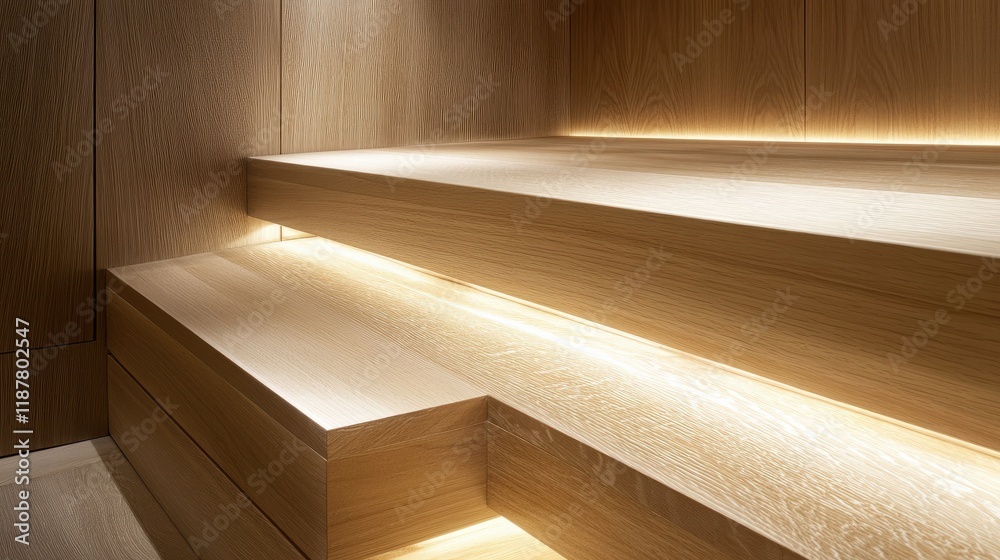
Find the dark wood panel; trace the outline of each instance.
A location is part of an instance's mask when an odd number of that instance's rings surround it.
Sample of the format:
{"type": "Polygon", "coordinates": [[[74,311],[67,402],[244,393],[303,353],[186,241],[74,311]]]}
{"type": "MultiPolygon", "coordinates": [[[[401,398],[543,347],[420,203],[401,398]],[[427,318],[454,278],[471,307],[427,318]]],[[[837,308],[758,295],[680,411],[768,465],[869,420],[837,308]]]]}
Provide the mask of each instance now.
{"type": "Polygon", "coordinates": [[[7,405],[14,394],[15,370],[15,354],[0,355],[0,395],[4,396],[4,414],[0,415],[0,456],[14,453],[12,429],[33,429],[31,448],[36,450],[102,436],[108,433],[107,389],[106,378],[100,363],[106,354],[99,343],[91,342],[67,346],[33,350],[31,365],[29,423],[25,425],[16,424],[12,409],[7,405]]]}
{"type": "Polygon", "coordinates": [[[0,160],[0,262],[4,263],[0,276],[0,312],[4,326],[0,331],[0,353],[14,350],[13,317],[20,317],[32,322],[32,346],[49,346],[93,340],[93,321],[87,321],[94,284],[93,197],[93,143],[89,140],[93,117],[93,0],[42,3],[19,0],[0,0],[0,27],[4,32],[4,43],[0,49],[0,68],[3,78],[0,88],[0,134],[4,139],[3,156],[0,160]]]}
{"type": "Polygon", "coordinates": [[[803,139],[804,100],[803,35],[803,0],[683,0],[661,1],[635,0],[592,0],[580,4],[572,16],[572,121],[574,133],[597,135],[660,135],[680,137],[803,139]]]}
{"type": "Polygon", "coordinates": [[[279,95],[280,1],[274,0],[235,2],[205,2],[198,0],[162,2],[119,2],[100,0],[97,12],[97,124],[108,129],[97,154],[99,266],[109,267],[279,239],[279,227],[246,216],[243,161],[244,156],[278,153],[280,132],[279,95]]]}
{"type": "Polygon", "coordinates": [[[820,84],[832,93],[828,104],[808,122],[808,139],[845,139],[892,142],[963,143],[1000,142],[1000,106],[997,102],[997,91],[1000,86],[1000,33],[1000,3],[993,0],[807,0],[807,63],[809,83],[820,84]]]}
{"type": "Polygon", "coordinates": [[[303,0],[284,4],[282,46],[283,104],[283,153],[549,135],[564,132],[569,120],[567,106],[569,25],[550,21],[550,13],[557,13],[563,0],[390,0],[329,2],[325,0],[303,0]]]}

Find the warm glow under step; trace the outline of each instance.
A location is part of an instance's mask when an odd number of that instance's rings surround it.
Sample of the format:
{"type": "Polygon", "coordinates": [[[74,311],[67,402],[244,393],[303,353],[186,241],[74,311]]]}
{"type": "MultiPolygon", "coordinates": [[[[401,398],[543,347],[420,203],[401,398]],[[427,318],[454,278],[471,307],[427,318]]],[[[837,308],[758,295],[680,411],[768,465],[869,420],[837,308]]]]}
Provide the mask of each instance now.
{"type": "MultiPolygon", "coordinates": [[[[1000,506],[1000,459],[644,341],[606,331],[432,276],[375,256],[320,239],[303,239],[121,268],[111,272],[119,296],[232,386],[248,410],[257,410],[291,433],[304,419],[315,423],[341,413],[344,402],[367,402],[373,409],[393,410],[391,388],[408,378],[396,394],[402,403],[416,398],[408,387],[440,383],[489,396],[489,412],[482,418],[489,432],[489,505],[568,558],[603,558],[611,549],[638,558],[656,558],[656,551],[670,549],[683,558],[763,558],[804,557],[991,558],[1000,551],[996,521],[1000,506]],[[564,528],[552,526],[551,519],[581,509],[586,512],[564,528]],[[592,479],[603,480],[596,493],[579,490],[592,479]],[[299,409],[298,417],[281,415],[286,409],[299,409]]],[[[109,337],[112,353],[125,352],[130,335],[118,325],[113,301],[109,337]]],[[[385,481],[405,466],[382,460],[376,477],[385,481]]],[[[419,429],[426,431],[463,416],[459,407],[419,429]]],[[[266,435],[256,423],[251,431],[232,436],[246,444],[266,435]]],[[[182,417],[183,406],[174,414],[180,423],[198,421],[194,416],[182,417]]],[[[450,445],[431,464],[453,457],[450,445]]]]}
{"type": "Polygon", "coordinates": [[[999,451],[1000,355],[1000,309],[1000,149],[950,146],[877,146],[563,137],[260,157],[249,159],[249,210],[251,215],[396,259],[430,271],[590,320],[844,403],[999,451]]]}
{"type": "Polygon", "coordinates": [[[559,555],[506,519],[499,517],[488,521],[438,537],[392,552],[370,558],[370,560],[563,560],[563,557],[559,555]]]}

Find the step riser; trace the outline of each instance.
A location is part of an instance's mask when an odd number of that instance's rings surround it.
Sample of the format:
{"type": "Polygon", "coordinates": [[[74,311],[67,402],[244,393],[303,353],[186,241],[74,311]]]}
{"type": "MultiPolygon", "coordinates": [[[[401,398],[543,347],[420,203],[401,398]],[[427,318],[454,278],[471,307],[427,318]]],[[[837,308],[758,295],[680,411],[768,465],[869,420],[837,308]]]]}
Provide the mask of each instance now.
{"type": "Polygon", "coordinates": [[[739,559],[748,558],[778,560],[801,559],[798,555],[742,525],[674,490],[652,480],[635,470],[496,400],[490,399],[491,460],[490,467],[490,506],[529,529],[546,544],[572,558],[609,558],[615,550],[628,550],[638,558],[641,547],[627,530],[616,531],[617,521],[635,515],[642,519],[640,523],[659,535],[674,535],[714,550],[713,557],[739,559]],[[540,510],[530,489],[509,484],[519,476],[535,479],[541,495],[547,495],[546,485],[567,486],[559,490],[567,495],[576,494],[576,507],[561,512],[550,504],[540,510]],[[612,543],[588,543],[587,529],[568,520],[575,517],[603,519],[598,528],[612,543]],[[539,527],[539,519],[549,522],[545,528],[539,527]]]}
{"type": "Polygon", "coordinates": [[[249,497],[238,489],[197,446],[114,360],[108,359],[110,418],[110,432],[134,469],[200,558],[226,560],[239,557],[251,560],[272,560],[276,558],[305,559],[288,540],[252,502],[249,497]]]}
{"type": "Polygon", "coordinates": [[[303,550],[313,558],[323,558],[327,549],[325,516],[326,460],[273,420],[119,296],[114,295],[108,305],[109,350],[170,415],[182,428],[240,488],[272,520],[303,550]]]}
{"type": "Polygon", "coordinates": [[[250,160],[249,201],[251,214],[587,319],[854,406],[995,450],[1000,449],[1000,429],[992,418],[1000,402],[1000,380],[989,373],[1000,369],[1000,344],[982,335],[995,329],[1000,313],[1000,261],[962,254],[659,215],[550,200],[522,234],[510,216],[523,212],[526,196],[414,181],[396,183],[394,191],[376,176],[327,169],[299,175],[270,161],[250,160]],[[959,285],[977,290],[963,297],[959,285]]]}

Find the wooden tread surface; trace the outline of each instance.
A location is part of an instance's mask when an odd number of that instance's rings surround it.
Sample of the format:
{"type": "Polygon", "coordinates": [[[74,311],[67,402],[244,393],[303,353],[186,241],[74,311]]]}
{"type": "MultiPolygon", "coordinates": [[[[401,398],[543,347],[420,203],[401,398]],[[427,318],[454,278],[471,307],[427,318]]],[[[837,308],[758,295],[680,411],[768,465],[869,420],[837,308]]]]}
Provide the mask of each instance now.
{"type": "MultiPolygon", "coordinates": [[[[287,164],[286,171],[296,167],[346,171],[381,178],[388,195],[389,185],[402,180],[417,180],[527,196],[797,232],[833,236],[980,255],[1000,255],[1000,239],[995,226],[1000,216],[1000,150],[991,147],[939,145],[913,146],[819,144],[779,142],[700,141],[642,138],[551,137],[534,139],[258,156],[250,161],[287,164]],[[878,207],[877,218],[858,224],[866,210],[878,207]]],[[[377,183],[365,194],[380,196],[377,183]]],[[[256,172],[268,176],[263,165],[256,172]]]]}
{"type": "Polygon", "coordinates": [[[859,557],[1000,558],[1000,458],[653,344],[595,327],[417,271],[403,265],[321,239],[301,239],[122,268],[113,272],[132,290],[170,315],[171,320],[221,346],[221,337],[275,291],[288,294],[243,341],[227,350],[229,359],[247,365],[264,384],[321,418],[344,422],[342,407],[365,401],[376,414],[406,409],[422,399],[435,399],[442,386],[457,398],[473,393],[487,394],[807,557],[859,557]],[[364,360],[375,358],[388,345],[399,358],[380,369],[370,400],[363,394],[337,395],[350,386],[343,377],[361,373],[364,360]]]}

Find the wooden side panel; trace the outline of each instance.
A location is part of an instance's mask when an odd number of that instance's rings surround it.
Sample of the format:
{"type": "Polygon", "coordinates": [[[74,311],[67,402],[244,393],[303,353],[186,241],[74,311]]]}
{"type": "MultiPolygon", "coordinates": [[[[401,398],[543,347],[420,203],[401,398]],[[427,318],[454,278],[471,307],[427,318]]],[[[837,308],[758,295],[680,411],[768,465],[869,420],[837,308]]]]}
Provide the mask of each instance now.
{"type": "Polygon", "coordinates": [[[108,433],[107,385],[101,364],[105,358],[104,350],[97,342],[86,343],[32,350],[30,381],[31,401],[28,424],[15,423],[13,407],[10,401],[14,394],[15,370],[15,354],[0,355],[0,395],[5,395],[4,414],[0,415],[0,456],[13,453],[14,438],[12,429],[34,429],[31,437],[32,449],[36,450],[103,436],[108,433]]]}
{"type": "Polygon", "coordinates": [[[278,153],[280,132],[279,95],[280,1],[258,0],[243,2],[205,2],[198,0],[163,2],[124,2],[99,0],[97,12],[97,127],[105,132],[97,153],[98,264],[104,268],[280,239],[279,227],[246,216],[243,157],[278,153]]]}
{"type": "Polygon", "coordinates": [[[136,471],[199,557],[210,559],[239,558],[269,560],[276,558],[300,559],[304,558],[276,527],[267,518],[204,454],[120,366],[109,357],[108,368],[111,433],[136,471]]]}
{"type": "Polygon", "coordinates": [[[13,317],[20,317],[31,322],[33,330],[32,343],[35,348],[93,340],[94,323],[82,320],[94,291],[93,143],[87,138],[93,121],[93,0],[48,3],[2,0],[0,4],[0,28],[4,31],[0,54],[0,68],[3,78],[0,89],[0,132],[4,137],[3,156],[0,160],[0,286],[0,313],[5,325],[0,331],[0,353],[14,350],[13,317]]]}
{"type": "Polygon", "coordinates": [[[1000,107],[995,100],[1000,83],[1000,35],[995,31],[1000,23],[1000,3],[990,0],[851,0],[835,1],[807,0],[807,81],[831,91],[830,102],[809,121],[808,140],[842,140],[892,142],[961,143],[995,143],[1000,141],[1000,107]]]}
{"type": "Polygon", "coordinates": [[[282,117],[285,122],[281,147],[284,153],[552,135],[566,132],[568,121],[568,24],[551,25],[545,12],[558,11],[561,0],[397,0],[351,1],[303,0],[284,4],[282,44],[282,117]]]}
{"type": "Polygon", "coordinates": [[[155,400],[268,517],[312,557],[320,558],[326,555],[326,460],[289,432],[167,334],[120,297],[113,297],[108,310],[109,350],[155,400]]]}
{"type": "Polygon", "coordinates": [[[495,399],[490,399],[490,423],[493,428],[545,452],[567,470],[574,469],[591,477],[593,483],[612,487],[621,497],[631,501],[652,519],[659,518],[718,550],[721,557],[738,559],[787,560],[800,557],[782,546],[715,511],[570,437],[495,399]]]}
{"type": "Polygon", "coordinates": [[[520,526],[560,554],[576,560],[603,560],[607,558],[701,560],[709,558],[728,558],[723,553],[661,518],[648,512],[623,496],[604,478],[593,472],[584,472],[560,462],[549,455],[504,431],[491,426],[489,444],[489,504],[491,508],[520,526]]]}
{"type": "Polygon", "coordinates": [[[30,546],[14,543],[11,527],[15,522],[13,507],[19,502],[14,496],[26,487],[13,483],[13,474],[18,467],[16,456],[0,461],[0,499],[12,506],[0,509],[0,520],[5,528],[4,538],[0,543],[0,557],[7,559],[71,559],[133,560],[138,559],[195,560],[196,556],[110,438],[98,439],[31,454],[30,510],[31,514],[30,546]]]}
{"type": "Polygon", "coordinates": [[[658,135],[674,137],[750,138],[802,140],[804,131],[803,0],[685,0],[663,1],[633,0],[592,0],[580,3],[572,15],[572,132],[593,135],[658,135]]]}
{"type": "Polygon", "coordinates": [[[487,439],[485,423],[430,435],[356,456],[329,461],[329,503],[330,558],[345,559],[365,558],[469,526],[496,516],[486,505],[487,439]]]}

